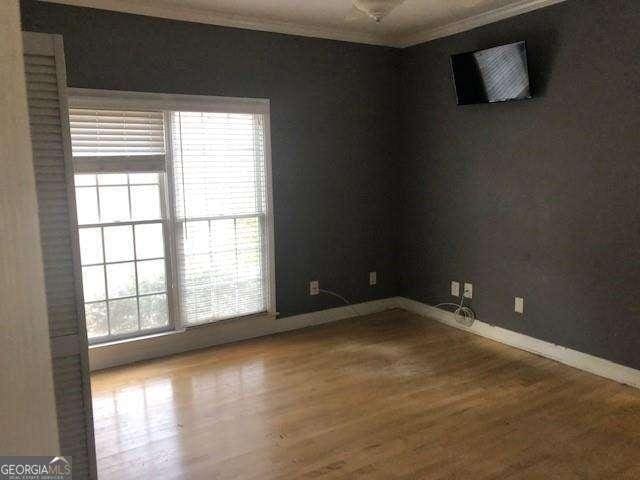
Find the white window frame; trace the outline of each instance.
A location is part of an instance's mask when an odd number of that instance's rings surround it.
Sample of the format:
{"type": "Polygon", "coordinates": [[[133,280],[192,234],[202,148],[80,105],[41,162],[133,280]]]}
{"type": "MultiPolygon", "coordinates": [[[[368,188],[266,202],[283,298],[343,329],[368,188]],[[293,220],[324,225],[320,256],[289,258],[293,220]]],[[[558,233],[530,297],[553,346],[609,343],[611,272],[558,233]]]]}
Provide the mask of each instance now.
{"type": "MultiPolygon", "coordinates": [[[[69,108],[137,110],[148,110],[163,111],[165,116],[165,138],[166,150],[165,155],[144,155],[101,157],[75,157],[74,164],[75,173],[89,173],[113,171],[114,168],[127,169],[132,173],[139,172],[159,171],[166,172],[166,220],[169,230],[168,260],[171,272],[168,281],[170,323],[175,331],[183,331],[217,323],[216,321],[195,325],[185,325],[183,320],[179,281],[175,255],[177,242],[175,227],[175,193],[172,174],[173,162],[171,147],[171,133],[167,116],[173,111],[260,114],[264,115],[264,141],[266,197],[265,228],[264,246],[267,265],[266,288],[266,315],[277,316],[276,302],[274,221],[270,118],[270,100],[262,99],[155,93],[71,88],[67,88],[69,108]],[[149,165],[156,165],[150,169],[149,165]]],[[[252,317],[257,314],[251,314],[234,318],[252,317]]],[[[132,341],[147,336],[132,337],[132,341]]]]}

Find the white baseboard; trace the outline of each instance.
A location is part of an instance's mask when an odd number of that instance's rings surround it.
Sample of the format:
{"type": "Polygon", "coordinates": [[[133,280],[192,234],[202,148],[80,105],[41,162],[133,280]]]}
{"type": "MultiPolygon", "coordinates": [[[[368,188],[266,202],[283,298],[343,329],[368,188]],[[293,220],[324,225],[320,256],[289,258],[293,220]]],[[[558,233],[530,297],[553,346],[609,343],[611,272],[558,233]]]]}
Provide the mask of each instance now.
{"type": "Polygon", "coordinates": [[[89,351],[90,366],[92,371],[165,356],[192,350],[328,323],[360,315],[366,315],[394,308],[400,308],[436,320],[449,326],[485,337],[507,345],[546,357],[575,368],[640,389],[640,371],[610,361],[476,320],[472,327],[466,327],[457,322],[454,314],[417,301],[402,297],[389,298],[277,319],[273,316],[263,315],[241,318],[192,328],[182,332],[172,332],[135,340],[125,341],[91,347],[89,351]]]}
{"type": "Polygon", "coordinates": [[[91,371],[102,369],[165,356],[183,352],[267,335],[332,322],[351,317],[370,314],[397,307],[396,297],[373,301],[282,318],[276,318],[272,315],[259,315],[229,320],[191,328],[180,332],[170,332],[138,339],[93,346],[89,348],[89,361],[91,371]]]}
{"type": "Polygon", "coordinates": [[[572,367],[640,389],[640,370],[638,370],[597,357],[502,328],[476,320],[472,327],[465,327],[456,321],[456,315],[450,312],[442,310],[426,304],[399,296],[396,300],[398,307],[433,319],[450,326],[488,338],[513,347],[546,357],[572,367]]]}

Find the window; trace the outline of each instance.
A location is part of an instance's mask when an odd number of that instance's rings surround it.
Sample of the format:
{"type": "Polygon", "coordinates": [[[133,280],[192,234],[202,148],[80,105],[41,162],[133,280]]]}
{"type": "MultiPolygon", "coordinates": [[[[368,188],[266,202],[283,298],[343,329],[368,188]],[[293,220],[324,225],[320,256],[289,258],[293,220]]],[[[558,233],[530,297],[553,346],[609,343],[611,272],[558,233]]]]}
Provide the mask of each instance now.
{"type": "Polygon", "coordinates": [[[262,115],[196,112],[171,112],[171,124],[175,187],[175,215],[178,259],[184,322],[191,325],[266,310],[266,270],[263,248],[265,233],[265,215],[264,132],[262,115]]]}
{"type": "Polygon", "coordinates": [[[160,176],[156,173],[124,173],[120,174],[81,174],[75,176],[78,213],[80,247],[87,328],[89,338],[119,337],[166,328],[169,324],[167,288],[167,268],[164,241],[159,180],[160,176]]]}
{"type": "Polygon", "coordinates": [[[74,157],[76,198],[87,332],[89,339],[93,343],[161,331],[170,328],[169,297],[170,264],[167,260],[168,228],[163,167],[165,150],[163,113],[150,111],[124,111],[89,109],[70,109],[70,125],[72,149],[74,157]]]}
{"type": "Polygon", "coordinates": [[[97,343],[275,310],[273,289],[272,226],[268,177],[268,105],[258,101],[178,96],[146,95],[119,93],[94,93],[71,97],[70,119],[87,332],[91,343],[97,343]]]}

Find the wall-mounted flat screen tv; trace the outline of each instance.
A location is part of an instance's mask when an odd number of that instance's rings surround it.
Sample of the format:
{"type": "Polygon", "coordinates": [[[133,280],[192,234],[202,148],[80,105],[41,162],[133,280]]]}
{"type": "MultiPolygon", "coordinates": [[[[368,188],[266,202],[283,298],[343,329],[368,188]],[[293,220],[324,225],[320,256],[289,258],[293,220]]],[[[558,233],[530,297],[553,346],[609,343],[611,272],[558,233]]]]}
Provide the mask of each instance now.
{"type": "Polygon", "coordinates": [[[458,105],[501,102],[526,99],[531,98],[530,84],[528,71],[526,45],[524,41],[478,51],[452,55],[451,61],[458,105]]]}

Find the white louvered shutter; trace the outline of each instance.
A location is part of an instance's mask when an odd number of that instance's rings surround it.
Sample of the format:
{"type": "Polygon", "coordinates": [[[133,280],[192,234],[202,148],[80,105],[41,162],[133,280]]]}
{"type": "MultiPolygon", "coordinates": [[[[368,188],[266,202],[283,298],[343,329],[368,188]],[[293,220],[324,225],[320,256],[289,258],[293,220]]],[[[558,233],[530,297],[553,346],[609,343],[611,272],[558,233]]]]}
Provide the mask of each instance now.
{"type": "Polygon", "coordinates": [[[262,114],[215,113],[206,112],[172,112],[170,117],[172,137],[176,234],[181,306],[183,321],[187,326],[266,311],[268,307],[268,280],[266,254],[265,146],[264,131],[264,118],[262,114]]]}
{"type": "Polygon", "coordinates": [[[95,457],[86,336],[82,311],[81,289],[77,279],[73,245],[77,242],[73,196],[69,189],[70,170],[64,159],[70,153],[64,130],[66,126],[66,101],[59,93],[65,86],[65,69],[61,37],[53,35],[26,32],[24,36],[25,67],[30,124],[44,266],[46,295],[50,330],[53,370],[61,454],[73,457],[73,479],[95,478],[95,457]]]}

